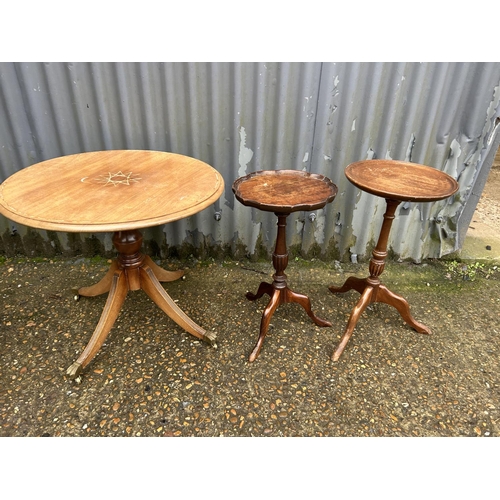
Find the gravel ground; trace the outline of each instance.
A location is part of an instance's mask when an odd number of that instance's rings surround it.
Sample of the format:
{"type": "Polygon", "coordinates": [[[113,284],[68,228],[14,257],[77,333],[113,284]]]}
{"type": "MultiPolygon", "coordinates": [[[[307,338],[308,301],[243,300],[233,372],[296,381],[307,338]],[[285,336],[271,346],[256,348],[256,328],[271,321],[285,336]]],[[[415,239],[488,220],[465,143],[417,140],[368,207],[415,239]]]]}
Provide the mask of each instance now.
{"type": "Polygon", "coordinates": [[[80,384],[65,377],[65,372],[87,343],[104,305],[105,296],[75,300],[71,289],[94,283],[107,270],[107,261],[83,259],[43,260],[9,259],[0,265],[0,436],[491,436],[500,436],[500,371],[499,367],[500,271],[492,263],[481,267],[433,260],[422,264],[388,263],[382,282],[408,299],[414,317],[431,328],[431,336],[416,333],[402,321],[395,309],[383,304],[374,304],[364,312],[339,362],[329,361],[359,294],[353,291],[335,297],[326,286],[342,283],[348,275],[366,276],[367,263],[353,264],[295,261],[286,268],[291,288],[310,296],[315,313],[333,323],[331,328],[316,327],[298,304],[283,304],[276,312],[259,358],[252,364],[246,360],[256,341],[266,296],[253,303],[244,296],[273,274],[268,262],[183,262],[186,278],[166,285],[168,292],[196,322],[217,334],[217,349],[182,331],[140,291],[130,293],[105,345],[86,370],[80,384]]]}
{"type": "MultiPolygon", "coordinates": [[[[420,264],[388,262],[381,281],[409,300],[413,316],[433,330],[430,336],[418,334],[388,305],[374,304],[364,312],[339,362],[329,361],[359,294],[353,291],[336,296],[327,291],[328,284],[342,284],[348,275],[366,276],[368,263],[354,264],[294,261],[287,268],[290,288],[310,296],[316,314],[334,323],[331,328],[317,328],[297,304],[282,305],[276,312],[259,358],[251,365],[246,360],[255,343],[267,295],[253,303],[244,297],[274,273],[269,261],[156,262],[169,269],[186,269],[185,279],[165,285],[169,293],[195,321],[218,336],[216,349],[183,332],[140,291],[130,293],[105,345],[86,370],[79,385],[64,374],[86,345],[104,307],[105,296],[75,300],[73,289],[95,283],[110,265],[102,259],[0,259],[0,437],[61,437],[134,436],[134,440],[52,440],[2,440],[1,468],[7,484],[37,496],[45,488],[53,498],[88,496],[87,488],[75,487],[75,476],[97,467],[110,477],[128,477],[128,481],[96,481],[100,492],[127,499],[174,490],[189,498],[206,496],[250,498],[254,491],[233,485],[235,477],[245,484],[256,474],[264,475],[260,457],[271,458],[273,481],[265,480],[265,497],[315,498],[344,491],[352,498],[365,498],[379,491],[386,498],[431,496],[435,498],[485,498],[499,494],[494,482],[498,440],[324,440],[168,440],[143,440],[136,437],[208,436],[387,437],[498,437],[500,433],[500,262],[428,261],[420,264]],[[168,487],[161,477],[173,478],[168,487]]],[[[474,217],[498,231],[500,223],[500,158],[499,154],[474,217]]]]}

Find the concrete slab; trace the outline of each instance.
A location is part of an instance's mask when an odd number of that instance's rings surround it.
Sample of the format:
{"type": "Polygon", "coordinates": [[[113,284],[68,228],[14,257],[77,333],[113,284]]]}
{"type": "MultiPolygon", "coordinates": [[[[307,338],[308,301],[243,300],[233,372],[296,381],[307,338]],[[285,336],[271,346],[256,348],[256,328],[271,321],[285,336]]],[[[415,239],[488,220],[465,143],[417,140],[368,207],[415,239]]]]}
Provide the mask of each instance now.
{"type": "Polygon", "coordinates": [[[463,246],[459,253],[460,258],[464,259],[481,260],[496,260],[500,261],[500,231],[484,222],[477,220],[477,218],[473,218],[465,239],[463,246]]]}
{"type": "Polygon", "coordinates": [[[495,260],[500,260],[500,148],[496,156],[488,177],[487,181],[471,221],[464,243],[463,247],[458,254],[460,258],[465,259],[484,260],[482,259],[495,260]]]}

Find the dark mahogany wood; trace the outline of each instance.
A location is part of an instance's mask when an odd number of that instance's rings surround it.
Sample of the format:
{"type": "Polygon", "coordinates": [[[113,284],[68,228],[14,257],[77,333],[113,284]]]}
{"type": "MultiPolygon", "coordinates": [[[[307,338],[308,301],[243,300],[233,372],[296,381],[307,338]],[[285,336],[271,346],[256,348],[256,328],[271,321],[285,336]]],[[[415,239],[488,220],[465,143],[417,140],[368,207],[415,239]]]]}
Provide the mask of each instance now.
{"type": "Polygon", "coordinates": [[[307,296],[294,292],[287,286],[285,270],[288,264],[288,254],[286,244],[286,222],[288,215],[292,212],[302,210],[313,210],[321,208],[334,199],[337,193],[337,188],[329,179],[322,175],[290,170],[277,170],[273,171],[259,171],[240,178],[235,181],[232,188],[236,198],[244,205],[254,207],[261,210],[274,212],[278,219],[278,227],[275,248],[272,257],[273,266],[275,270],[272,283],[261,282],[255,294],[248,292],[245,296],[250,300],[256,300],[266,294],[271,297],[262,315],[258,340],[249,357],[249,362],[255,361],[261,351],[271,319],[278,306],[285,303],[297,303],[301,305],[315,324],[321,327],[331,326],[330,322],[321,319],[313,313],[310,300],[307,296]]]}
{"type": "Polygon", "coordinates": [[[373,251],[369,266],[370,277],[362,279],[350,276],[341,287],[329,286],[331,293],[343,293],[354,289],[362,295],[351,313],[346,328],[339,344],[332,355],[332,360],[337,361],[345,348],[361,315],[368,305],[375,302],[381,302],[395,307],[405,321],[419,333],[430,334],[430,329],[417,321],[411,315],[408,302],[402,297],[388,290],[386,286],[381,284],[380,277],[384,269],[390,230],[394,219],[397,206],[403,201],[437,201],[453,195],[458,189],[458,183],[446,173],[427,166],[391,160],[368,160],[350,164],[344,172],[351,183],[363,190],[386,199],[386,210],[377,245],[373,251]]]}
{"type": "Polygon", "coordinates": [[[334,199],[337,193],[337,186],[328,178],[320,174],[314,174],[302,171],[286,170],[261,170],[239,178],[233,184],[232,190],[236,197],[242,204],[262,210],[278,213],[289,213],[297,211],[309,211],[319,209],[323,207],[334,199]]]}

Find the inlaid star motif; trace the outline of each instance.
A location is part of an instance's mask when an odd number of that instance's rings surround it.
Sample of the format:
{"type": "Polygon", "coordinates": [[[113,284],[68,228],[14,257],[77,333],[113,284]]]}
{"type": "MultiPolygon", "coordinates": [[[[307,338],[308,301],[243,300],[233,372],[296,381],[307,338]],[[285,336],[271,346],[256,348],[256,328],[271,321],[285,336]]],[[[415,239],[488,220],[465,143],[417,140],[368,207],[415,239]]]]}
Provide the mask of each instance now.
{"type": "Polygon", "coordinates": [[[142,179],[131,172],[125,173],[120,171],[116,173],[107,172],[109,174],[100,176],[95,180],[99,183],[107,185],[111,185],[116,186],[121,184],[124,185],[130,185],[138,182],[142,179]]]}

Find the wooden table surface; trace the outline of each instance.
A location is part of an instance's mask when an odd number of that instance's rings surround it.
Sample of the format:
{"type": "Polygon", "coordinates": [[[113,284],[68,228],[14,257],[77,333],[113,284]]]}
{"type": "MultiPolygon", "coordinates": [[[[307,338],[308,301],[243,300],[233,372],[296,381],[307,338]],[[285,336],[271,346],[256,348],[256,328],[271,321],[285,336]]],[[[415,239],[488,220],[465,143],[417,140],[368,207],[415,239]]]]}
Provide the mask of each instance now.
{"type": "Polygon", "coordinates": [[[238,179],[233,184],[233,191],[236,197],[242,204],[266,211],[289,213],[297,211],[309,211],[321,208],[334,199],[337,193],[337,187],[326,177],[320,174],[315,174],[302,171],[290,170],[264,170],[254,172],[238,179]]]}
{"type": "Polygon", "coordinates": [[[215,169],[200,160],[173,153],[138,150],[116,150],[84,153],[55,158],[28,167],[14,174],[0,185],[0,212],[10,220],[41,229],[75,232],[114,232],[113,243],[118,253],[105,276],[96,284],[80,288],[77,296],[91,297],[107,293],[106,303],[98,323],[87,345],[76,361],[67,369],[67,375],[76,379],[98,352],[110,332],[129,291],[141,289],[177,324],[196,337],[211,343],[215,341],[215,334],[200,327],[179,308],[160,283],[178,279],[183,275],[183,271],[168,271],[160,267],[141,251],[142,237],[139,229],[174,221],[201,211],[220,197],[224,188],[224,180],[215,169]]]}
{"type": "Polygon", "coordinates": [[[458,184],[450,175],[431,167],[414,163],[392,160],[367,160],[353,163],[346,167],[345,174],[352,184],[367,192],[382,197],[402,201],[422,202],[435,201],[449,197],[458,190],[458,184]]]}
{"type": "Polygon", "coordinates": [[[83,153],[60,157],[37,163],[14,174],[0,185],[0,212],[10,220],[33,227],[49,230],[75,232],[103,232],[139,229],[171,222],[199,212],[217,200],[224,190],[224,181],[220,174],[208,164],[194,158],[167,152],[136,150],[114,150],[83,153]]]}

